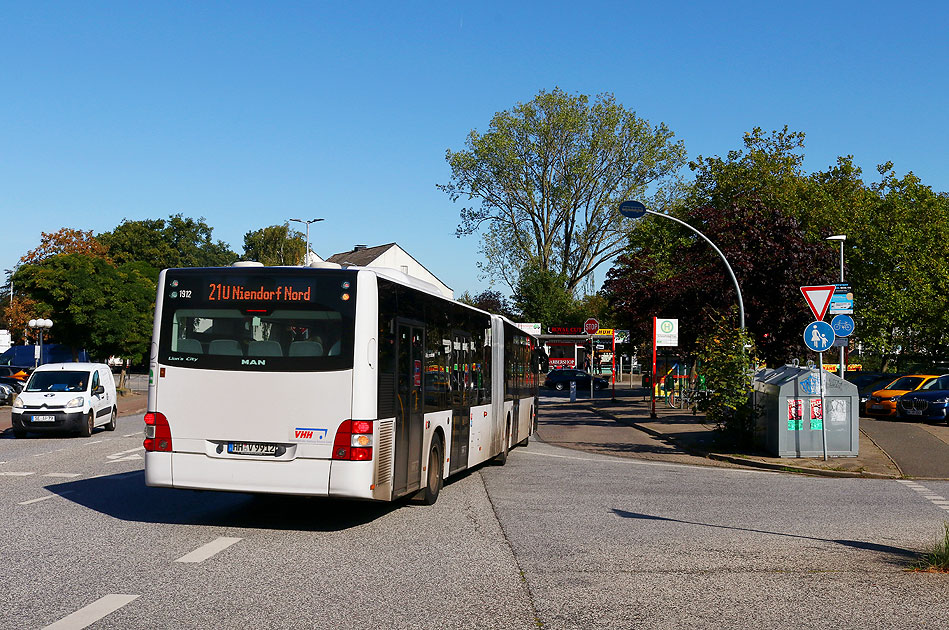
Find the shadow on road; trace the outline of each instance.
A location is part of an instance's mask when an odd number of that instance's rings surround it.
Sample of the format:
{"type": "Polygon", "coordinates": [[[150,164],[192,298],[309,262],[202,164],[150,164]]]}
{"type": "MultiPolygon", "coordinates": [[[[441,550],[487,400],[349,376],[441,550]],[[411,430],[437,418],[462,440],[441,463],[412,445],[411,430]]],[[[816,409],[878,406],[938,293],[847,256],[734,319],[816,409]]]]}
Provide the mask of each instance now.
{"type": "Polygon", "coordinates": [[[896,557],[893,562],[904,565],[906,560],[915,560],[920,556],[917,552],[908,549],[886,545],[861,541],[822,538],[802,535],[714,524],[697,522],[646,514],[630,512],[614,508],[613,512],[622,518],[663,521],[694,525],[713,528],[725,529],[785,537],[833,543],[848,547],[881,553],[896,557]]]}
{"type": "Polygon", "coordinates": [[[261,495],[146,487],[144,481],[144,470],[48,485],[46,489],[82,506],[124,521],[171,524],[186,524],[261,529],[314,531],[340,531],[370,522],[398,509],[412,505],[407,500],[385,503],[377,503],[279,495],[261,495]]]}

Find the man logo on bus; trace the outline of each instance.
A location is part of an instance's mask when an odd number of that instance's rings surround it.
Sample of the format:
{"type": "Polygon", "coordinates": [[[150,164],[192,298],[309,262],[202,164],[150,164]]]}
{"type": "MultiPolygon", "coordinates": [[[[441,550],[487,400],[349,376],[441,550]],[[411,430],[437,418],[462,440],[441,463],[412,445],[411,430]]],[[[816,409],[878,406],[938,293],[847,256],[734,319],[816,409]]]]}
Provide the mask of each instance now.
{"type": "Polygon", "coordinates": [[[266,366],[266,359],[241,359],[241,365],[266,366]]]}

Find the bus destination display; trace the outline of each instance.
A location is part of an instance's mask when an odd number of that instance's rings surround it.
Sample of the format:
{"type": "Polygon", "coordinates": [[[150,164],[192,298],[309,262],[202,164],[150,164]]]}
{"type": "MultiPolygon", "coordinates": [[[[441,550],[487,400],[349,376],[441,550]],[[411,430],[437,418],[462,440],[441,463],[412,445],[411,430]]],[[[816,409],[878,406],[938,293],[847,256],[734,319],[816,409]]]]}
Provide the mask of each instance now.
{"type": "Polygon", "coordinates": [[[258,303],[273,302],[310,302],[312,297],[312,285],[304,288],[298,288],[289,284],[279,285],[268,289],[262,284],[256,287],[248,287],[236,284],[216,283],[208,283],[206,298],[208,302],[254,302],[258,303]]]}

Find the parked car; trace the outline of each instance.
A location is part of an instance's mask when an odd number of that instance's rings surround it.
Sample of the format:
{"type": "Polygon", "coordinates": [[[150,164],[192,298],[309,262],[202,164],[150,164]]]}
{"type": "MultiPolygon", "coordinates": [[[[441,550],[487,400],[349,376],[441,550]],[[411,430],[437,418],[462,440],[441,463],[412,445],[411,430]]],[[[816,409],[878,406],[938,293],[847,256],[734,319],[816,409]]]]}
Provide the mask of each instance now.
{"type": "Polygon", "coordinates": [[[845,379],[857,386],[860,403],[860,414],[865,416],[867,403],[872,393],[884,387],[902,375],[891,373],[867,372],[847,372],[845,379]]]}
{"type": "Polygon", "coordinates": [[[546,377],[544,383],[545,387],[561,391],[570,387],[570,381],[576,381],[578,389],[589,389],[590,385],[590,379],[593,378],[594,389],[605,389],[610,385],[608,380],[598,377],[592,377],[587,371],[575,369],[561,369],[549,372],[546,377]]]}
{"type": "Polygon", "coordinates": [[[11,404],[17,393],[13,386],[8,384],[0,383],[0,405],[11,404]]]}
{"type": "Polygon", "coordinates": [[[949,375],[944,375],[930,381],[921,388],[903,395],[897,403],[897,417],[902,420],[911,420],[933,422],[945,422],[949,420],[949,375]]]}
{"type": "Polygon", "coordinates": [[[14,389],[15,393],[20,393],[25,386],[25,382],[13,377],[9,376],[0,376],[0,383],[8,386],[14,389]]]}
{"type": "Polygon", "coordinates": [[[899,377],[881,389],[874,391],[867,402],[866,415],[871,416],[878,416],[891,417],[896,415],[896,404],[902,395],[921,388],[929,382],[939,377],[939,375],[913,374],[899,377]]]}
{"type": "Polygon", "coordinates": [[[60,363],[39,366],[32,374],[23,391],[15,398],[11,415],[14,437],[24,437],[27,432],[75,430],[84,436],[89,437],[96,426],[103,426],[110,431],[115,429],[117,413],[115,385],[110,367],[101,363],[60,363]]]}

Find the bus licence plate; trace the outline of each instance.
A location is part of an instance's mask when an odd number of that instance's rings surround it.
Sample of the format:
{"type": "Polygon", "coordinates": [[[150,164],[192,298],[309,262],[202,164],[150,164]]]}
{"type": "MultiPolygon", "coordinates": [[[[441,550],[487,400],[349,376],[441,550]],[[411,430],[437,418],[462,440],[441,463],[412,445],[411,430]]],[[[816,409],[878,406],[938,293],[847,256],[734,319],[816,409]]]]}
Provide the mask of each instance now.
{"type": "Polygon", "coordinates": [[[49,415],[35,415],[30,419],[34,422],[55,422],[55,416],[49,415]]]}
{"type": "Polygon", "coordinates": [[[278,445],[274,444],[237,442],[228,443],[227,450],[228,454],[245,455],[267,455],[276,456],[278,453],[278,445]]]}

